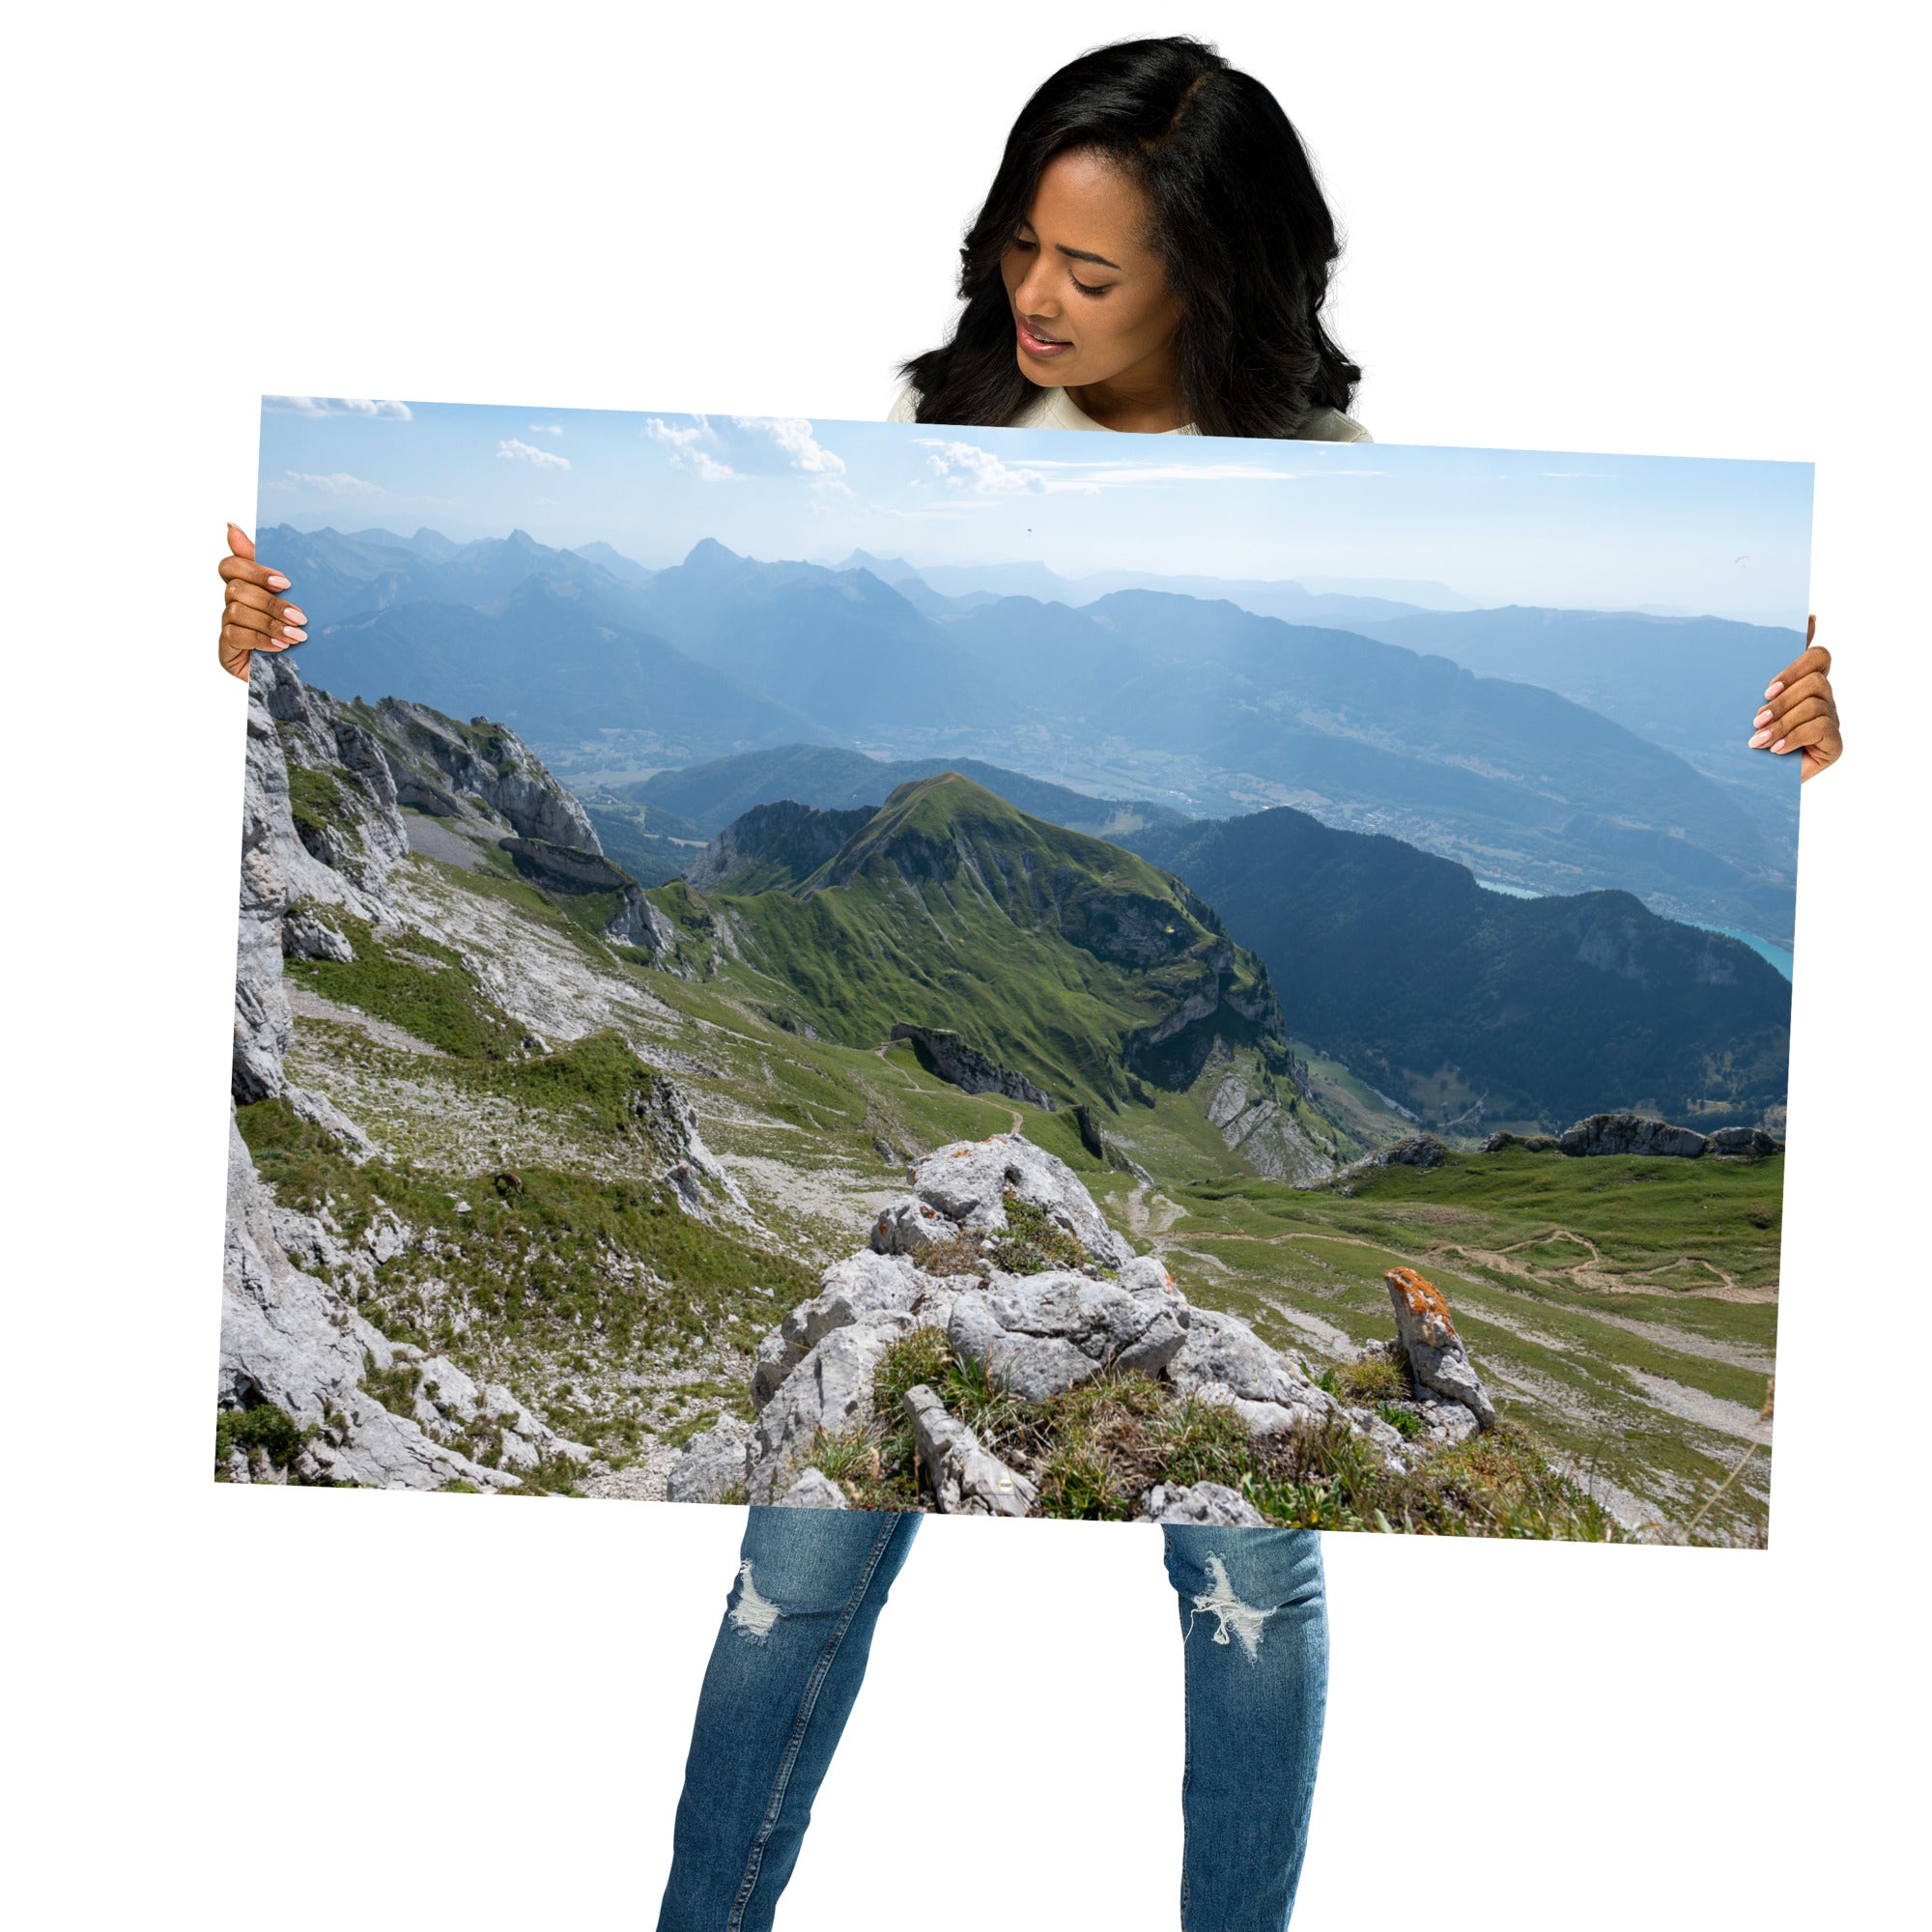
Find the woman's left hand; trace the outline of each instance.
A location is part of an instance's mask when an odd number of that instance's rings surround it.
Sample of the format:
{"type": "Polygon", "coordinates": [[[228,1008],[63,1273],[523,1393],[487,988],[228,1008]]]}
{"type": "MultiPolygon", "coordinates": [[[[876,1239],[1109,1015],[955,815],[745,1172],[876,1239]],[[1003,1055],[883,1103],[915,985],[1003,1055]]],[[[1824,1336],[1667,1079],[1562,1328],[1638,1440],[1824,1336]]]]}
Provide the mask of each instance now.
{"type": "Polygon", "coordinates": [[[1764,702],[1754,718],[1750,747],[1767,749],[1777,756],[1799,752],[1802,761],[1801,782],[1814,777],[1839,760],[1843,748],[1837,711],[1829,677],[1831,652],[1814,644],[1816,615],[1808,620],[1805,652],[1777,674],[1767,690],[1764,702]]]}

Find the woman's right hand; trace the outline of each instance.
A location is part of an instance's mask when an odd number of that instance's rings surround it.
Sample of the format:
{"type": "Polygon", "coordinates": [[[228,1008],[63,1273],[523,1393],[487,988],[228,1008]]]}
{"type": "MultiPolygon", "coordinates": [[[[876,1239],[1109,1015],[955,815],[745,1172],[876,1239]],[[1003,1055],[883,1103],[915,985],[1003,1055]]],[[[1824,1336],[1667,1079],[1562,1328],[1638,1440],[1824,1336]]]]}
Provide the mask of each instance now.
{"type": "Polygon", "coordinates": [[[291,587],[289,579],[256,562],[253,542],[246,533],[231,523],[228,527],[230,554],[221,559],[218,572],[227,586],[217,650],[222,669],[246,682],[254,650],[278,651],[306,640],[305,614],[277,594],[291,587]]]}

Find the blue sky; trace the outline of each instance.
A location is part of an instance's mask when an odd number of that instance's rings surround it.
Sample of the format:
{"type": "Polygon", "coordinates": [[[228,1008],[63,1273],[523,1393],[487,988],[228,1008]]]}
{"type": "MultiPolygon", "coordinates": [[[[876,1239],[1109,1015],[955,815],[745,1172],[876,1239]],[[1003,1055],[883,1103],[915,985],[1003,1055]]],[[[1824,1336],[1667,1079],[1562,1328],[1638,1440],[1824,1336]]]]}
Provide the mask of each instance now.
{"type": "Polygon", "coordinates": [[[1804,464],[1112,435],[310,398],[264,399],[260,520],[309,528],[434,528],[459,541],[523,529],[546,544],[571,547],[601,540],[652,568],[676,561],[706,535],[749,555],[834,561],[857,548],[921,564],[1039,560],[1069,578],[1115,568],[1235,578],[1432,579],[1482,603],[1676,610],[1803,627],[1807,599],[1812,468],[1804,464]]]}

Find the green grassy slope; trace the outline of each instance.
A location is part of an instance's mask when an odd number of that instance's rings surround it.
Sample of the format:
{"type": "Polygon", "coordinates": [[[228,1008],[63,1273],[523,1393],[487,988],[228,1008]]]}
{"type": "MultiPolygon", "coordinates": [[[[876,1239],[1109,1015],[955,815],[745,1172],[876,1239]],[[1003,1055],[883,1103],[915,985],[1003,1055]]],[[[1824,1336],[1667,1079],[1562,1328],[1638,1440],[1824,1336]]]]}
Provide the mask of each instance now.
{"type": "Polygon", "coordinates": [[[1191,1085],[1214,1032],[1279,1059],[1284,1051],[1264,968],[1227,941],[1212,911],[1178,882],[1121,847],[1029,817],[965,778],[950,774],[902,786],[820,869],[792,890],[706,899],[676,888],[659,895],[660,904],[696,936],[715,938],[717,919],[728,920],[750,966],[775,982],[816,1030],[852,1045],[874,1046],[899,1019],[956,1030],[999,1064],[1024,1073],[1057,1097],[1118,1108],[1142,1081],[1178,1090],[1191,1085]],[[1190,999],[1219,1003],[1210,1016],[1159,1041],[1149,1038],[1190,999]]]}

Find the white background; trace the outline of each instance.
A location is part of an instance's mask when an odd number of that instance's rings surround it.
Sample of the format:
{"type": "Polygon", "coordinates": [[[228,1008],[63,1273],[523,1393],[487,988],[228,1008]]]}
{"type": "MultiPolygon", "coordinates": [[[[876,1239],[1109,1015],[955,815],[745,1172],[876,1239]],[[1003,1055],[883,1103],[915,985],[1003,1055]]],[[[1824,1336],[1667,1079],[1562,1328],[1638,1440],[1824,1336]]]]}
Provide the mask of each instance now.
{"type": "MultiPolygon", "coordinates": [[[[1928,458],[1914,9],[1863,6],[786,7],[377,6],[43,10],[8,57],[7,419],[8,974],[6,1489],[9,1886],[21,1925],[651,1925],[698,1674],[732,1569],[738,1513],[216,1488],[209,1479],[242,693],[213,666],[222,521],[253,517],[256,400],[262,390],[875,418],[950,311],[953,247],[1025,92],[1081,46],[1134,31],[1200,31],[1274,88],[1311,144],[1350,239],[1335,331],[1370,373],[1356,410],[1379,440],[1816,460],[1815,605],[1834,651],[1850,753],[1804,802],[1774,1549],[1767,1555],[1328,1540],[1335,1657],[1330,1729],[1296,1932],[1410,1918],[1450,1928],[1892,1925],[1909,1917],[1904,1861],[1923,1828],[1923,1134],[1921,739],[1928,458]]],[[[785,1929],[1173,1926],[1179,1848],[1179,1654],[1153,1531],[935,1520],[921,1535],[781,1919],[785,1929]]]]}

